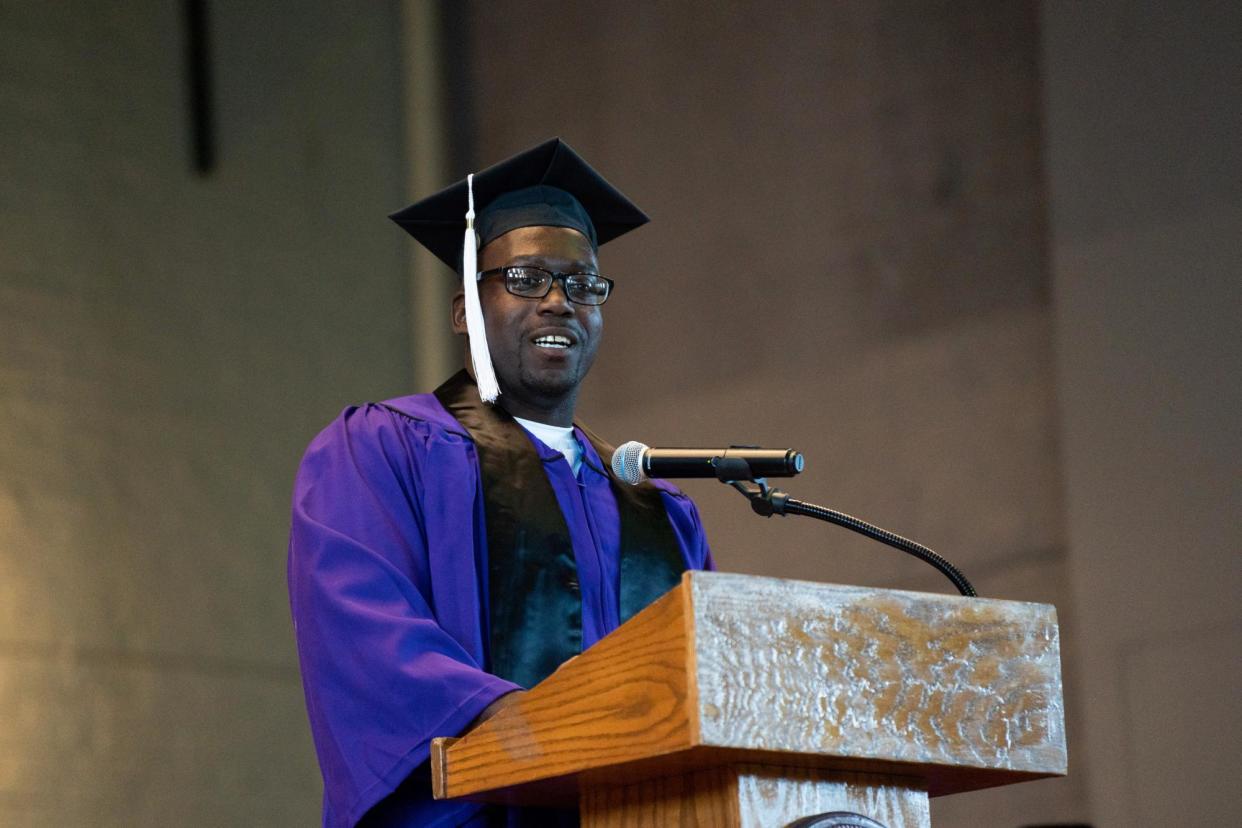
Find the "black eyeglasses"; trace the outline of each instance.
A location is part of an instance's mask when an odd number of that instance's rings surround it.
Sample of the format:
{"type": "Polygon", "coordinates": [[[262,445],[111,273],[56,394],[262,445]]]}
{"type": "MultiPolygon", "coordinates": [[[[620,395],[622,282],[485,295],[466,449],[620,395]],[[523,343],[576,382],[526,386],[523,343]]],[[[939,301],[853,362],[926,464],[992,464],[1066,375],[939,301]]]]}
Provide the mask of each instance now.
{"type": "Polygon", "coordinates": [[[548,295],[557,280],[561,282],[567,298],[573,303],[594,306],[602,305],[607,301],[614,284],[612,280],[595,273],[556,273],[534,266],[507,266],[477,273],[479,279],[498,274],[504,274],[506,291],[522,298],[540,299],[548,295]]]}

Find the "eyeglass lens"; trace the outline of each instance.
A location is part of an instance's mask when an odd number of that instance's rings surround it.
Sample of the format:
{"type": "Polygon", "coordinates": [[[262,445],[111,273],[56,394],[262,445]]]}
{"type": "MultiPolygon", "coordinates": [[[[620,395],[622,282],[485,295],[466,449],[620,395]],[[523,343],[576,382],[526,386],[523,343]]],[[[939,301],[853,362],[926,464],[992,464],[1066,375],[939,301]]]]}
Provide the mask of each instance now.
{"type": "Polygon", "coordinates": [[[596,274],[555,274],[535,267],[512,267],[505,270],[506,288],[512,294],[527,298],[542,298],[550,292],[553,282],[558,279],[562,281],[568,300],[579,304],[592,305],[603,304],[608,297],[610,285],[607,279],[596,274]]]}

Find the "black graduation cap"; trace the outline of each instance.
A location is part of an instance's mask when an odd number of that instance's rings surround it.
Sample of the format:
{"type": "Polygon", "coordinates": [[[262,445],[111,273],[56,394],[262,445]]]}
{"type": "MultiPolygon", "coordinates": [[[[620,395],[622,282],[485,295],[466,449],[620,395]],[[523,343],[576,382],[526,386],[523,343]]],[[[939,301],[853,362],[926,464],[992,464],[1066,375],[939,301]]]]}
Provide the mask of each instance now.
{"type": "MultiPolygon", "coordinates": [[[[560,138],[553,138],[473,175],[473,198],[478,217],[474,223],[480,247],[509,231],[524,226],[566,226],[583,232],[595,248],[649,221],[648,216],[605,179],[560,138]]],[[[462,242],[469,200],[467,180],[462,180],[393,214],[389,217],[456,272],[462,268],[462,242]]]]}

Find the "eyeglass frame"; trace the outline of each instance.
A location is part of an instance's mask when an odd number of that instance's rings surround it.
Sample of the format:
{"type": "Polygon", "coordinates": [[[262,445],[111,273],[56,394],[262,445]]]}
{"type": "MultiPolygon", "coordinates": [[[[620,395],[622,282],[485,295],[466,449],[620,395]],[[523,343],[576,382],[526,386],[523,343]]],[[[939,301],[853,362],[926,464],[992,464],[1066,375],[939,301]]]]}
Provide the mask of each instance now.
{"type": "Polygon", "coordinates": [[[544,293],[537,296],[531,296],[514,293],[509,287],[507,277],[504,282],[506,292],[523,299],[541,300],[547,296],[559,280],[566,299],[572,303],[588,307],[600,307],[611,297],[615,286],[615,281],[598,273],[586,271],[562,272],[555,272],[536,265],[507,265],[476,273],[476,281],[480,281],[484,278],[492,275],[501,274],[507,275],[507,271],[519,269],[533,269],[549,275],[551,278],[544,293]],[[588,276],[602,279],[607,285],[608,289],[603,301],[596,303],[583,302],[573,299],[569,294],[567,282],[568,278],[573,276],[588,276]]]}

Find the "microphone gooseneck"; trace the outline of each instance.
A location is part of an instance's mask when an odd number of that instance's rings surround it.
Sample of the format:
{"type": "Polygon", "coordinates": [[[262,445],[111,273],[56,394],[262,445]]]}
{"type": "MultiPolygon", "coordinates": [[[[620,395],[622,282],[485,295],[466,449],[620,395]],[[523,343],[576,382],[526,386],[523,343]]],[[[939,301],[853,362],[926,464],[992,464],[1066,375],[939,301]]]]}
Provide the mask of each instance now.
{"type": "Polygon", "coordinates": [[[617,479],[634,486],[650,477],[713,477],[731,486],[748,498],[754,511],[762,516],[793,514],[811,517],[841,526],[914,556],[934,567],[949,579],[964,597],[978,597],[975,588],[958,568],[928,547],[842,512],[792,498],[787,494],[769,486],[764,478],[770,476],[792,476],[803,470],[803,456],[794,450],[770,450],[751,447],[732,447],[728,449],[652,449],[642,443],[630,441],[617,448],[612,457],[612,469],[617,479]]]}
{"type": "Polygon", "coordinates": [[[912,555],[934,567],[949,579],[964,597],[978,597],[975,588],[962,572],[950,562],[926,546],[839,511],[795,499],[784,492],[770,487],[765,480],[752,474],[741,461],[721,462],[717,479],[737,490],[749,500],[753,511],[761,516],[770,517],[774,514],[782,516],[788,513],[816,518],[846,528],[912,555]]]}
{"type": "Polygon", "coordinates": [[[948,578],[964,597],[977,597],[977,592],[965,575],[949,561],[925,546],[845,513],[791,498],[786,498],[784,505],[784,512],[812,517],[841,526],[898,549],[922,560],[935,568],[948,578]]]}

